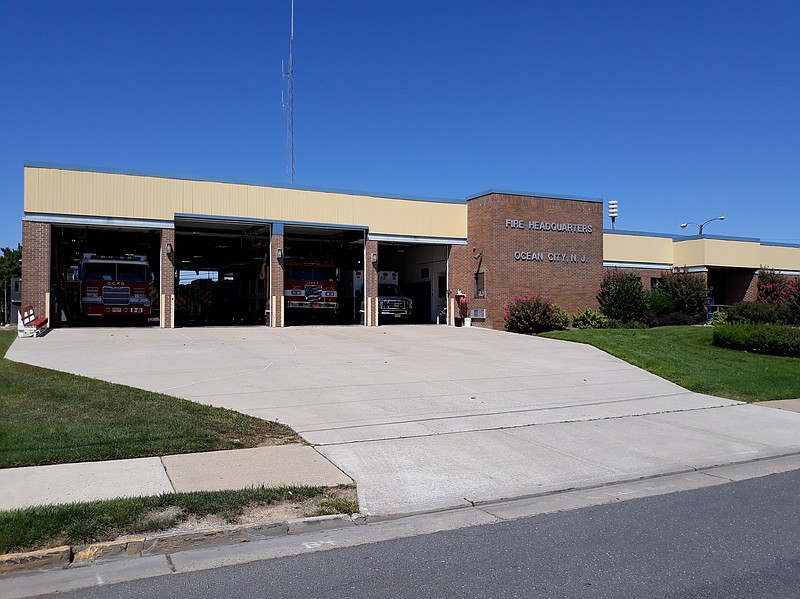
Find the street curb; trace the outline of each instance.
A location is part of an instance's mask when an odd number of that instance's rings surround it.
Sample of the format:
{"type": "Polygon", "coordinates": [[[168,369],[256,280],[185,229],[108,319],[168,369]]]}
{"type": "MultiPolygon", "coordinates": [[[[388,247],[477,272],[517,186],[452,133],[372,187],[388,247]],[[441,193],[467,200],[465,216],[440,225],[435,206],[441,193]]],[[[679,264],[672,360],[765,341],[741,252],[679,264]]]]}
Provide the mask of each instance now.
{"type": "Polygon", "coordinates": [[[21,553],[11,553],[0,556],[0,578],[4,578],[10,574],[14,574],[25,571],[42,571],[56,569],[62,569],[69,566],[72,552],[70,546],[60,546],[54,548],[21,553]]]}
{"type": "Polygon", "coordinates": [[[170,554],[185,550],[241,543],[275,537],[288,536],[397,520],[412,516],[440,514],[474,508],[485,511],[486,507],[557,496],[563,494],[607,488],[694,473],[703,474],[725,473],[733,469],[741,469],[745,475],[741,477],[716,476],[722,484],[800,469],[800,452],[792,452],[738,462],[694,468],[596,485],[591,485],[487,502],[468,502],[472,505],[419,512],[386,515],[342,514],[304,518],[195,531],[188,533],[174,533],[96,543],[85,545],[65,546],[29,552],[0,555],[0,580],[17,575],[42,571],[82,567],[135,557],[170,554]],[[766,469],[758,467],[771,463],[776,466],[766,469]]]}
{"type": "Polygon", "coordinates": [[[366,519],[363,515],[356,513],[351,516],[346,514],[309,517],[277,522],[241,525],[228,528],[208,529],[191,532],[140,537],[83,545],[65,546],[29,552],[0,555],[0,579],[26,572],[85,567],[96,563],[129,558],[172,553],[184,550],[248,542],[268,538],[347,527],[365,523],[366,519]]]}

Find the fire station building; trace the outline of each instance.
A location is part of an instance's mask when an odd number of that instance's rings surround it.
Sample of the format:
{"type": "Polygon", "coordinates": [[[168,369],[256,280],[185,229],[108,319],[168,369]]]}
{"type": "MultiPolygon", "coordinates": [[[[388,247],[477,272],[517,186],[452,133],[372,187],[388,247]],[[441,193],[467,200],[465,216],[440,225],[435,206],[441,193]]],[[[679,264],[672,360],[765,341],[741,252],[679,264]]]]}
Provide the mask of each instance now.
{"type": "Polygon", "coordinates": [[[755,299],[757,274],[761,267],[800,277],[800,245],[769,243],[758,239],[714,236],[684,236],[603,229],[604,205],[603,199],[491,189],[464,199],[422,198],[321,189],[77,169],[58,165],[32,164],[24,167],[23,267],[23,304],[48,317],[52,326],[73,326],[87,321],[81,315],[81,262],[85,256],[135,256],[148,266],[148,301],[161,327],[258,324],[275,327],[326,323],[376,325],[391,321],[456,324],[462,307],[474,326],[503,328],[503,305],[519,295],[539,294],[568,311],[597,306],[596,295],[605,270],[617,268],[635,272],[649,289],[665,273],[678,269],[704,276],[717,305],[755,299]],[[297,309],[295,299],[305,293],[287,284],[301,268],[319,270],[330,282],[337,310],[297,309]],[[406,296],[414,304],[411,313],[395,320],[384,314],[381,285],[387,272],[393,277],[393,294],[406,296]]]}

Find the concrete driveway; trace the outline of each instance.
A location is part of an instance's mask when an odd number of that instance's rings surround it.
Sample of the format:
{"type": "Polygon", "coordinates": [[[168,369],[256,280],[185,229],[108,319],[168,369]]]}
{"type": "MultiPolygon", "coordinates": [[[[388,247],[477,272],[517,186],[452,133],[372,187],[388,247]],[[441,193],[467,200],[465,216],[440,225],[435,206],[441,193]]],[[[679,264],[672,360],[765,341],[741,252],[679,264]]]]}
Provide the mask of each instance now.
{"type": "Polygon", "coordinates": [[[346,327],[150,329],[60,329],[38,339],[17,339],[7,354],[10,359],[147,389],[286,423],[303,435],[317,450],[357,481],[362,511],[375,516],[422,511],[662,474],[800,452],[800,414],[695,394],[588,346],[487,330],[438,326],[387,326],[378,328],[346,327]]]}

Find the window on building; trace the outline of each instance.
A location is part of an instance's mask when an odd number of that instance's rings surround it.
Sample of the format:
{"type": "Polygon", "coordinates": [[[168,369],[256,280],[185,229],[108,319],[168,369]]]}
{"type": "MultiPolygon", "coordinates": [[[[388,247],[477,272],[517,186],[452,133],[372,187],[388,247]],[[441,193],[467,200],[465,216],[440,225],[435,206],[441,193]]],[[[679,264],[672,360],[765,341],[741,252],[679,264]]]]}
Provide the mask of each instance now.
{"type": "Polygon", "coordinates": [[[657,289],[660,285],[662,280],[661,277],[653,277],[650,279],[650,283],[651,289],[657,289]]]}
{"type": "Polygon", "coordinates": [[[424,279],[428,279],[430,275],[429,274],[429,268],[425,267],[426,268],[421,268],[420,273],[420,278],[424,279]]]}
{"type": "Polygon", "coordinates": [[[478,271],[474,273],[474,298],[485,298],[485,275],[484,271],[478,271]]]}

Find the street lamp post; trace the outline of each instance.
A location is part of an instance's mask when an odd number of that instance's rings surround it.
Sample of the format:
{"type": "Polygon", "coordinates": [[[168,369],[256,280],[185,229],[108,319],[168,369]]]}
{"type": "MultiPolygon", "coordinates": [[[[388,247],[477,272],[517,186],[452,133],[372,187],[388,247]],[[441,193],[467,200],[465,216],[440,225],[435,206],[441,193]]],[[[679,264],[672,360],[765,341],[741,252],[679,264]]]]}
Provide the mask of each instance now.
{"type": "Polygon", "coordinates": [[[689,225],[693,225],[698,227],[698,235],[701,236],[703,235],[704,228],[708,223],[719,220],[720,221],[725,220],[725,216],[720,216],[708,220],[700,224],[691,221],[684,223],[680,225],[681,228],[685,228],[689,225]]]}

